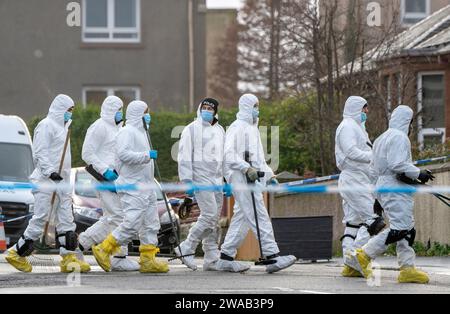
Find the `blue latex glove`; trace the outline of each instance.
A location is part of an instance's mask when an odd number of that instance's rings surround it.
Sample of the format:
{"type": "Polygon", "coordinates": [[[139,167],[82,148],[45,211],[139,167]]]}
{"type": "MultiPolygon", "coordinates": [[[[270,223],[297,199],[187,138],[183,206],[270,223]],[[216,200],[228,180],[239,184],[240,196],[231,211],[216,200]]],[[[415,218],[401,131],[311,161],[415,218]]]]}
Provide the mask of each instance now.
{"type": "Polygon", "coordinates": [[[118,175],[114,170],[108,169],[103,175],[106,180],[110,182],[116,181],[117,180],[119,176],[118,175]]]}
{"type": "MultiPolygon", "coordinates": [[[[190,187],[186,192],[187,196],[192,198],[193,196],[194,198],[195,191],[196,190],[192,187],[190,187]]],[[[183,184],[191,186],[193,185],[193,182],[190,180],[185,180],[184,179],[183,184]]]]}
{"type": "Polygon", "coordinates": [[[275,178],[277,177],[275,177],[271,178],[268,182],[268,185],[279,185],[279,181],[275,178]]]}
{"type": "Polygon", "coordinates": [[[158,159],[158,151],[154,150],[150,150],[152,151],[149,151],[149,155],[151,159],[155,160],[158,159]]]}
{"type": "Polygon", "coordinates": [[[233,196],[232,192],[232,188],[230,184],[225,184],[223,189],[223,193],[224,193],[226,197],[231,197],[233,196]]]}

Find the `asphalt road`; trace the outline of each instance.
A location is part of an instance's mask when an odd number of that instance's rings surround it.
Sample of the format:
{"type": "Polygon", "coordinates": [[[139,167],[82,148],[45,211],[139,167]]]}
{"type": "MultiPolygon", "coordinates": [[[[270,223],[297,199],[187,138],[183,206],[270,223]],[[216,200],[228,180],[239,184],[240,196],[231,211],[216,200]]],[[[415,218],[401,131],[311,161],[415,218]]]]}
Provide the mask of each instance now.
{"type": "MultiPolygon", "coordinates": [[[[0,254],[0,294],[9,294],[34,293],[38,294],[67,293],[86,293],[90,294],[105,293],[139,294],[170,293],[231,294],[342,294],[377,293],[399,294],[403,293],[444,294],[450,294],[450,258],[418,258],[418,266],[430,274],[431,280],[430,285],[401,285],[396,282],[398,271],[395,258],[384,258],[377,260],[381,267],[379,279],[374,284],[363,279],[349,279],[340,277],[341,267],[341,260],[334,260],[328,263],[306,264],[297,264],[291,268],[280,273],[269,275],[265,273],[263,267],[254,267],[248,272],[244,274],[237,274],[206,272],[199,271],[193,272],[187,269],[177,261],[171,262],[171,272],[163,275],[144,275],[137,273],[104,273],[98,266],[94,266],[91,273],[83,275],[73,274],[69,276],[58,273],[59,269],[58,265],[60,257],[56,256],[33,256],[34,273],[30,274],[23,274],[16,271],[5,262],[4,256],[0,254]]],[[[90,264],[96,265],[93,257],[87,257],[90,264]]],[[[198,260],[199,266],[203,262],[198,260]]]]}

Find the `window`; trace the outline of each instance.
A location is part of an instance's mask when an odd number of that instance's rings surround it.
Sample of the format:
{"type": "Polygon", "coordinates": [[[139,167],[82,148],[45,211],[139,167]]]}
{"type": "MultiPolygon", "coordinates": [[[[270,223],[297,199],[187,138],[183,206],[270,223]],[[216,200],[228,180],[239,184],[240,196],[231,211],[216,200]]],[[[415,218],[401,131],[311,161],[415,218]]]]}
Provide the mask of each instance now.
{"type": "Polygon", "coordinates": [[[415,24],[419,22],[430,15],[431,7],[430,0],[402,0],[401,6],[402,18],[402,23],[406,25],[410,25],[415,24]]]}
{"type": "Polygon", "coordinates": [[[110,42],[119,43],[136,43],[140,42],[140,0],[83,0],[83,29],[82,34],[83,38],[83,42],[92,43],[106,43],[110,42]]]}
{"type": "Polygon", "coordinates": [[[437,143],[444,143],[445,139],[445,98],[444,73],[440,72],[430,72],[426,73],[420,73],[418,80],[418,109],[420,113],[419,118],[419,143],[421,144],[421,148],[433,146],[437,143]]]}
{"type": "Polygon", "coordinates": [[[33,159],[32,154],[31,147],[28,145],[15,144],[7,143],[0,143],[0,181],[11,182],[28,182],[30,176],[34,169],[33,159]],[[12,155],[15,158],[11,158],[12,155]]]}
{"type": "Polygon", "coordinates": [[[126,107],[131,101],[140,99],[140,87],[85,87],[83,90],[83,104],[86,105],[88,104],[101,105],[106,97],[111,96],[116,96],[122,99],[126,107]]]}

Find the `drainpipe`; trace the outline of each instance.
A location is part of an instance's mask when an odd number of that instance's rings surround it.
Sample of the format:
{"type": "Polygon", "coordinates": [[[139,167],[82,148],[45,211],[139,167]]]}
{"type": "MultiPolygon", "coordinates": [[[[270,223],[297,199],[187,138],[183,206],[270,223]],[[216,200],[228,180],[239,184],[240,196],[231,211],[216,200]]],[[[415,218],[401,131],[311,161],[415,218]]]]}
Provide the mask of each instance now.
{"type": "Polygon", "coordinates": [[[188,5],[188,19],[189,41],[189,112],[194,112],[195,92],[195,62],[194,55],[195,57],[194,44],[194,5],[193,0],[189,0],[188,5]]]}

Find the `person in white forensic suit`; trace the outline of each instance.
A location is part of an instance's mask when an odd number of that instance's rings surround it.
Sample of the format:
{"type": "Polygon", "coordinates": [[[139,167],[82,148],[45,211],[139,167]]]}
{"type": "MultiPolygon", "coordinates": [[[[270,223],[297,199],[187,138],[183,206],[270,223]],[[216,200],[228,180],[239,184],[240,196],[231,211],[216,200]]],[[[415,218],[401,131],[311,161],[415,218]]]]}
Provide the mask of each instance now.
{"type": "MultiPolygon", "coordinates": [[[[121,99],[115,96],[109,96],[104,101],[101,108],[101,117],[90,126],[86,134],[82,150],[82,158],[88,166],[92,166],[95,171],[104,178],[104,182],[109,183],[113,186],[119,176],[115,166],[115,143],[116,137],[120,130],[123,122],[123,103],[121,99]]],[[[110,233],[123,222],[124,214],[119,197],[116,191],[99,191],[99,196],[104,214],[102,218],[84,232],[79,235],[79,246],[82,252],[90,250],[93,246],[103,242],[110,233]]],[[[127,257],[128,253],[128,249],[126,245],[112,258],[112,271],[138,271],[140,267],[137,262],[127,257]]]]}
{"type": "Polygon", "coordinates": [[[116,185],[125,215],[122,223],[100,244],[92,248],[93,254],[101,268],[107,272],[111,271],[111,257],[119,252],[122,246],[127,244],[139,234],[140,246],[140,273],[166,273],[170,270],[167,263],[156,259],[156,255],[159,251],[158,244],[158,233],[160,229],[160,224],[157,205],[156,185],[154,179],[154,161],[157,157],[157,151],[151,150],[146,133],[151,121],[148,105],[142,101],[133,101],[128,106],[126,114],[126,125],[119,132],[116,138],[116,168],[119,174],[116,185]],[[151,189],[139,190],[128,189],[127,186],[135,186],[138,185],[147,186],[151,189]]]}
{"type": "MultiPolygon", "coordinates": [[[[70,185],[71,157],[70,140],[64,153],[65,144],[68,139],[69,126],[72,121],[72,111],[75,105],[73,100],[68,95],[58,95],[51,104],[47,117],[40,122],[35,129],[33,143],[33,153],[35,169],[30,178],[31,183],[38,185],[70,185]],[[63,156],[62,171],[59,170],[63,156]]],[[[55,201],[53,205],[56,218],[56,237],[60,247],[60,253],[62,260],[60,264],[61,272],[65,273],[78,272],[90,272],[90,265],[78,259],[76,255],[76,250],[78,246],[78,237],[75,232],[76,226],[72,210],[72,195],[69,188],[56,190],[55,201]]],[[[45,189],[32,190],[35,200],[35,208],[34,213],[23,235],[15,245],[8,250],[7,262],[22,272],[32,272],[32,264],[26,259],[34,252],[34,243],[40,239],[44,232],[45,227],[50,218],[50,211],[52,207],[53,192],[45,189]]]]}
{"type": "MultiPolygon", "coordinates": [[[[181,135],[178,158],[179,178],[184,184],[202,186],[222,186],[224,182],[223,177],[223,149],[225,137],[225,131],[219,123],[218,116],[219,101],[211,98],[206,98],[200,103],[197,113],[197,119],[186,127],[181,135]]],[[[220,254],[218,246],[219,236],[219,220],[223,205],[223,191],[188,191],[188,196],[194,196],[200,209],[200,216],[189,232],[187,239],[175,250],[178,256],[184,256],[181,261],[192,270],[197,270],[194,255],[197,247],[202,241],[204,254],[203,271],[214,271],[220,254]]]]}
{"type": "MultiPolygon", "coordinates": [[[[225,157],[225,178],[233,187],[233,194],[236,201],[233,217],[224,242],[221,248],[221,255],[216,267],[219,271],[236,272],[244,272],[251,268],[247,265],[234,260],[238,250],[251,229],[256,236],[257,230],[251,191],[239,188],[248,184],[247,178],[254,183],[259,179],[258,172],[265,172],[265,177],[261,179],[261,184],[279,184],[272,170],[266,163],[258,125],[259,119],[259,99],[253,94],[244,94],[239,101],[239,110],[236,121],[232,123],[226,133],[224,153],[225,157]]],[[[266,272],[273,273],[288,268],[296,262],[296,256],[280,256],[280,251],[275,239],[272,224],[261,192],[254,192],[262,246],[263,258],[267,260],[273,260],[273,264],[266,266],[266,272]]]]}
{"type": "Polygon", "coordinates": [[[344,268],[342,274],[345,277],[362,277],[363,275],[357,270],[358,266],[354,264],[351,255],[356,249],[360,248],[368,242],[371,236],[378,234],[385,226],[383,217],[377,215],[374,211],[375,198],[372,193],[352,191],[352,187],[366,186],[369,187],[375,183],[375,178],[371,167],[372,157],[372,145],[365,127],[369,110],[367,101],[363,98],[358,96],[352,96],[346,101],[343,114],[343,120],[338,127],[336,131],[335,146],[335,154],[337,166],[341,172],[338,184],[339,188],[344,189],[340,194],[343,200],[344,219],[345,229],[344,236],[341,238],[344,258],[344,268]]]}
{"type": "MultiPolygon", "coordinates": [[[[388,217],[391,226],[373,238],[364,246],[356,251],[354,258],[366,278],[371,278],[373,274],[371,267],[372,260],[384,253],[390,244],[395,244],[400,268],[398,279],[399,283],[412,283],[425,284],[429,282],[429,278],[426,273],[415,268],[415,252],[413,246],[416,235],[414,215],[414,202],[413,195],[406,193],[379,193],[378,198],[388,217]]],[[[377,189],[388,188],[404,188],[409,186],[404,180],[419,180],[422,184],[434,179],[433,175],[429,172],[415,167],[412,160],[411,145],[409,137],[414,115],[411,108],[401,105],[393,111],[389,124],[389,129],[374,142],[374,155],[373,160],[374,170],[378,178],[376,185],[377,189]]]]}

